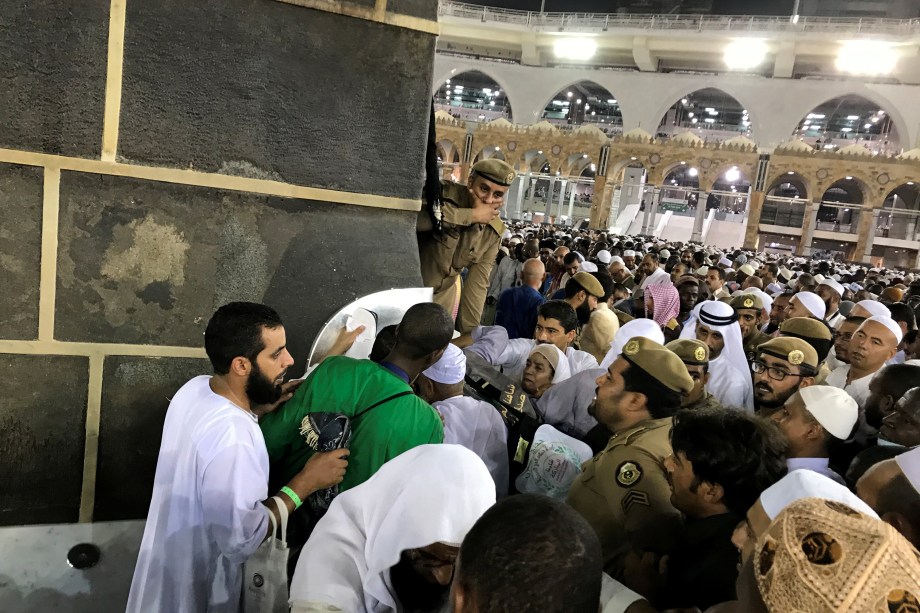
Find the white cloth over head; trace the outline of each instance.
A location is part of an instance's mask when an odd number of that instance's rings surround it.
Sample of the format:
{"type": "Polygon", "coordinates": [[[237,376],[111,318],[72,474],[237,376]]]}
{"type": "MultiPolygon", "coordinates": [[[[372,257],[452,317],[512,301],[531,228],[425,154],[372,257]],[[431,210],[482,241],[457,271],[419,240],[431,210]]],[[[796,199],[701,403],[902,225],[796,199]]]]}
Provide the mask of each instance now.
{"type": "Polygon", "coordinates": [[[798,292],[790,299],[800,303],[816,318],[823,321],[827,313],[826,312],[826,306],[823,300],[817,294],[810,292],[798,292]]]}
{"type": "Polygon", "coordinates": [[[761,300],[763,304],[763,308],[766,312],[768,316],[772,308],[773,302],[774,302],[773,298],[762,290],[752,287],[752,288],[745,289],[743,293],[752,294],[758,296],[761,300]]]}
{"type": "Polygon", "coordinates": [[[920,446],[899,455],[895,458],[897,464],[915,490],[920,494],[920,446]]]}
{"type": "Polygon", "coordinates": [[[603,264],[607,264],[609,265],[612,259],[611,253],[607,250],[600,250],[596,255],[597,260],[603,264]]]}
{"type": "Polygon", "coordinates": [[[899,344],[903,338],[903,333],[899,325],[891,317],[882,315],[874,315],[866,320],[866,322],[876,322],[886,327],[895,336],[896,344],[899,344]]]}
{"type": "Polygon", "coordinates": [[[644,337],[663,345],[664,343],[664,335],[659,325],[652,320],[648,319],[634,319],[621,327],[615,336],[610,349],[599,366],[606,371],[616,360],[622,352],[624,346],[631,340],[636,337],[644,337]]]}
{"type": "Polygon", "coordinates": [[[856,401],[844,390],[836,387],[822,385],[799,388],[799,393],[808,411],[822,426],[826,430],[836,438],[842,440],[848,439],[859,418],[859,408],[856,401]]]}
{"type": "Polygon", "coordinates": [[[828,287],[838,294],[839,297],[842,297],[844,293],[844,288],[836,279],[831,278],[825,280],[818,284],[828,287]]]}
{"type": "Polygon", "coordinates": [[[724,257],[719,260],[718,265],[724,268],[732,267],[732,261],[729,259],[724,257]]]}
{"type": "Polygon", "coordinates": [[[429,379],[438,383],[450,385],[458,383],[463,381],[466,373],[466,359],[465,355],[461,349],[455,345],[449,343],[444,353],[438,361],[422,373],[429,379]]]}
{"type": "Polygon", "coordinates": [[[624,264],[624,262],[621,256],[612,256],[609,263],[611,266],[613,263],[624,264]]]}
{"type": "Polygon", "coordinates": [[[583,261],[580,266],[580,271],[589,272],[598,272],[598,266],[592,262],[588,261],[583,261]]]}
{"type": "Polygon", "coordinates": [[[709,362],[710,378],[706,388],[723,406],[742,408],[753,411],[754,407],[752,378],[743,345],[741,329],[734,310],[730,305],[719,301],[705,301],[696,306],[685,323],[680,338],[685,339],[697,339],[697,325],[702,323],[712,330],[723,334],[724,347],[720,355],[709,362]]]}
{"type": "Polygon", "coordinates": [[[775,519],[784,508],[798,500],[808,498],[817,498],[839,502],[855,510],[874,518],[878,519],[878,515],[863,501],[846,487],[814,471],[808,470],[796,470],[789,473],[779,481],[765,490],[759,498],[762,507],[771,520],[775,519]]]}
{"type": "Polygon", "coordinates": [[[434,407],[440,414],[444,422],[444,443],[460,445],[472,451],[483,460],[495,483],[497,496],[502,497],[509,493],[509,462],[507,444],[507,428],[500,414],[492,404],[475,398],[461,395],[432,403],[434,407]]]}
{"type": "Polygon", "coordinates": [[[530,355],[538,353],[545,357],[550,363],[554,370],[553,384],[559,383],[571,377],[572,374],[568,359],[565,354],[554,345],[550,343],[537,344],[530,353],[530,355]]]}
{"type": "Polygon", "coordinates": [[[422,445],[407,451],[386,463],[366,482],[337,496],[305,545],[297,565],[291,586],[291,604],[320,603],[337,607],[344,611],[365,611],[373,613],[387,613],[401,610],[390,577],[390,569],[398,563],[403,551],[440,543],[458,546],[476,521],[495,501],[495,486],[486,467],[476,454],[461,445],[422,445]]]}

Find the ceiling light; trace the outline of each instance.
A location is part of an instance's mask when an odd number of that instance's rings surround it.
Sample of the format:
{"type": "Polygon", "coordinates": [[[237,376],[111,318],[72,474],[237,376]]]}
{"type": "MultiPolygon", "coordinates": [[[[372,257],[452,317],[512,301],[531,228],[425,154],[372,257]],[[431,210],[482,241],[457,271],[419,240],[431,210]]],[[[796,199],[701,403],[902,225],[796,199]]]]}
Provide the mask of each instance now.
{"type": "Polygon", "coordinates": [[[906,185],[914,185],[914,182],[910,181],[906,183],[908,184],[906,185]]]}
{"type": "Polygon", "coordinates": [[[580,98],[576,100],[576,104],[581,104],[582,102],[582,101],[580,98]]]}
{"type": "Polygon", "coordinates": [[[864,125],[864,129],[869,129],[874,125],[871,123],[867,123],[864,125]]]}
{"type": "Polygon", "coordinates": [[[689,103],[688,98],[683,98],[681,101],[682,104],[686,106],[689,103]]]}
{"type": "Polygon", "coordinates": [[[492,94],[492,90],[489,88],[483,88],[482,92],[487,95],[491,95],[492,94]]]}
{"type": "Polygon", "coordinates": [[[718,111],[714,110],[707,110],[707,113],[711,116],[716,116],[719,114],[718,111]]]}
{"type": "Polygon", "coordinates": [[[716,120],[713,118],[706,118],[705,117],[704,122],[710,124],[715,123],[716,120]]]}
{"type": "Polygon", "coordinates": [[[734,183],[740,179],[740,172],[737,167],[733,167],[726,171],[724,176],[726,180],[730,183],[734,183]]]}
{"type": "Polygon", "coordinates": [[[851,74],[868,75],[884,75],[892,73],[898,61],[898,53],[895,47],[888,42],[865,40],[843,42],[841,46],[835,64],[839,71],[851,74]]]}
{"type": "Polygon", "coordinates": [[[692,112],[688,113],[688,115],[691,119],[692,118],[696,115],[692,112]]]}
{"type": "Polygon", "coordinates": [[[609,104],[615,104],[617,103],[616,99],[608,99],[607,102],[609,104]]]}
{"type": "Polygon", "coordinates": [[[489,104],[489,106],[495,106],[495,101],[490,101],[489,104]]]}
{"type": "Polygon", "coordinates": [[[591,114],[592,116],[596,116],[596,112],[595,111],[591,111],[591,114]]]}
{"type": "Polygon", "coordinates": [[[788,171],[787,174],[790,175],[796,174],[793,172],[795,171],[788,171]]]}
{"type": "Polygon", "coordinates": [[[542,149],[541,151],[540,149],[537,153],[539,154],[537,155],[542,155],[543,153],[542,149]]]}
{"type": "Polygon", "coordinates": [[[879,121],[879,117],[872,117],[871,120],[872,123],[877,123],[879,121]]]}
{"type": "Polygon", "coordinates": [[[570,91],[566,93],[567,97],[571,98],[573,96],[573,92],[570,91]]]}
{"type": "Polygon", "coordinates": [[[695,117],[691,119],[691,123],[695,124],[698,123],[698,118],[695,117]]]}
{"type": "Polygon", "coordinates": [[[840,132],[852,132],[853,129],[848,127],[844,127],[846,128],[841,128],[840,132]]]}
{"type": "Polygon", "coordinates": [[[633,161],[637,160],[637,157],[631,157],[632,162],[633,161]]]}
{"type": "Polygon", "coordinates": [[[846,180],[852,180],[853,178],[852,176],[848,176],[847,175],[846,180]]]}
{"type": "Polygon", "coordinates": [[[597,50],[597,43],[593,40],[585,38],[563,38],[554,43],[554,52],[557,58],[583,61],[591,59],[595,54],[597,50]]]}
{"type": "Polygon", "coordinates": [[[854,121],[859,120],[860,117],[857,115],[849,115],[851,116],[847,116],[847,120],[854,121]]]}
{"type": "Polygon", "coordinates": [[[691,167],[688,172],[689,176],[694,177],[698,176],[698,171],[695,167],[691,167]]]}
{"type": "Polygon", "coordinates": [[[687,163],[684,161],[680,161],[681,166],[682,165],[684,165],[687,163]]]}
{"type": "Polygon", "coordinates": [[[727,46],[724,53],[724,62],[729,69],[740,70],[747,70],[755,68],[764,62],[767,54],[768,48],[765,42],[759,39],[740,39],[731,42],[727,46]]]}

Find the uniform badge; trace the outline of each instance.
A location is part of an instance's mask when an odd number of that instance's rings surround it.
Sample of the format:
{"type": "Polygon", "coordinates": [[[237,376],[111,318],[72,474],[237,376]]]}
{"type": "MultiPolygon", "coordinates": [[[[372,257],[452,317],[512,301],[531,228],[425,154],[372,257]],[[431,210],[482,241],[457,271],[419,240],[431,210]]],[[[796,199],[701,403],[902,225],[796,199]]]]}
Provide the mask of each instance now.
{"type": "Polygon", "coordinates": [[[754,301],[750,298],[748,298],[743,301],[743,307],[746,308],[753,308],[754,306],[754,301]]]}
{"type": "Polygon", "coordinates": [[[706,350],[702,347],[697,347],[694,352],[694,356],[696,360],[701,362],[705,360],[706,356],[706,350]]]}
{"type": "Polygon", "coordinates": [[[636,354],[640,349],[640,343],[636,340],[630,340],[625,346],[622,352],[628,356],[632,356],[636,354]]]}
{"type": "Polygon", "coordinates": [[[800,350],[792,350],[788,355],[788,361],[793,365],[799,365],[803,363],[804,359],[804,353],[800,350]]]}
{"type": "Polygon", "coordinates": [[[619,485],[626,487],[630,487],[636,484],[642,478],[642,472],[640,467],[635,463],[631,461],[626,461],[619,465],[617,469],[616,479],[619,485]]]}
{"type": "Polygon", "coordinates": [[[507,175],[506,180],[505,182],[509,184],[509,185],[513,182],[515,177],[515,173],[512,172],[507,175]]]}

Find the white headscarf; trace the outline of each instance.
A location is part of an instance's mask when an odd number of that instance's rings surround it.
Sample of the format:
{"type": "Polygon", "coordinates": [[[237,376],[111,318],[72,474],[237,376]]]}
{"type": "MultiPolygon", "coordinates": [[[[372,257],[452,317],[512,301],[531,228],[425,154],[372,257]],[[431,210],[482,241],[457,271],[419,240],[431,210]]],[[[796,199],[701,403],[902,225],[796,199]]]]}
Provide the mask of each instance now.
{"type": "Polygon", "coordinates": [[[651,319],[635,319],[622,326],[616,334],[611,344],[611,347],[600,365],[600,368],[607,369],[619,356],[622,352],[624,346],[632,339],[636,337],[644,337],[663,345],[664,343],[664,335],[659,325],[651,319]]]}
{"type": "Polygon", "coordinates": [[[706,389],[723,404],[753,410],[753,388],[751,375],[743,345],[741,329],[733,308],[724,302],[716,301],[705,301],[696,306],[684,326],[679,338],[686,339],[696,339],[697,324],[701,322],[714,331],[721,332],[725,346],[718,358],[711,359],[709,365],[710,379],[706,389]]]}
{"type": "Polygon", "coordinates": [[[549,343],[537,344],[529,354],[539,353],[549,361],[554,370],[554,376],[552,380],[552,384],[557,384],[571,377],[571,370],[567,356],[553,344],[549,343]]]}
{"type": "Polygon", "coordinates": [[[389,570],[397,564],[403,551],[440,543],[458,546],[475,522],[495,501],[495,485],[484,463],[475,453],[461,446],[441,444],[416,447],[387,462],[366,482],[337,496],[307,542],[299,559],[291,586],[291,604],[312,602],[335,606],[345,611],[391,612],[401,608],[396,601],[389,570]]]}

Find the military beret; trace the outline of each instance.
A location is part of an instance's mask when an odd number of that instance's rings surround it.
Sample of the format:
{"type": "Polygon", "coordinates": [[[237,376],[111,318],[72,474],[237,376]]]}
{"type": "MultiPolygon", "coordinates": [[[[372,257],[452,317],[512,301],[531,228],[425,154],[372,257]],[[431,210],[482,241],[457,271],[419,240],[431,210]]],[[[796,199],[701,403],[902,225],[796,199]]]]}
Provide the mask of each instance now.
{"type": "Polygon", "coordinates": [[[635,337],[625,344],[623,349],[622,356],[633,365],[643,371],[656,380],[664,387],[678,393],[688,393],[694,388],[694,383],[681,359],[675,353],[656,342],[644,337],[635,337]]]}
{"type": "Polygon", "coordinates": [[[695,276],[689,275],[684,275],[680,277],[674,287],[681,287],[688,284],[693,284],[699,286],[699,282],[695,276]]]}
{"type": "Polygon", "coordinates": [[[502,186],[510,186],[514,181],[516,174],[512,166],[502,160],[493,158],[476,163],[472,168],[472,172],[481,176],[490,181],[502,186]]]}
{"type": "Polygon", "coordinates": [[[574,281],[583,288],[588,293],[598,298],[604,297],[604,290],[600,282],[592,274],[582,271],[575,274],[569,281],[574,281]]]}
{"type": "Polygon", "coordinates": [[[693,339],[679,339],[666,344],[665,348],[673,352],[687,365],[704,365],[708,364],[710,359],[708,346],[703,342],[693,339]]]}
{"type": "Polygon", "coordinates": [[[760,297],[755,294],[749,293],[742,293],[732,298],[729,304],[734,310],[748,309],[763,310],[763,303],[760,297]]]}
{"type": "Polygon", "coordinates": [[[811,318],[798,317],[788,319],[781,324],[779,333],[805,339],[816,339],[828,341],[833,339],[833,335],[829,327],[821,321],[811,318]]]}
{"type": "Polygon", "coordinates": [[[817,353],[814,348],[802,339],[791,337],[776,337],[758,346],[758,353],[764,353],[785,360],[791,364],[797,366],[805,364],[815,369],[818,368],[819,361],[817,353]]]}

